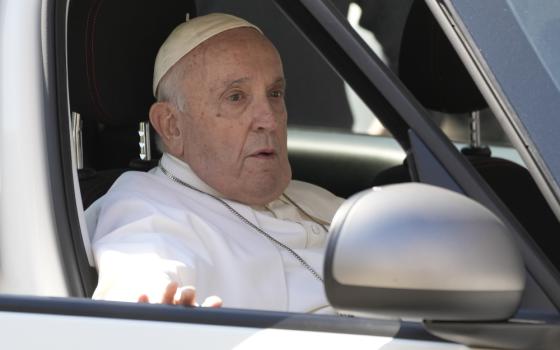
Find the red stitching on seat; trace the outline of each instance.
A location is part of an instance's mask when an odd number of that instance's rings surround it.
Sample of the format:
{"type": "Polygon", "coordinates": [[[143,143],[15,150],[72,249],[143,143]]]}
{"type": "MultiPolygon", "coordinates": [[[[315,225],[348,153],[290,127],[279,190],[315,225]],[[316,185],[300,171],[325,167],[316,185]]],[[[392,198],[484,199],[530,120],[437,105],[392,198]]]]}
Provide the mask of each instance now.
{"type": "Polygon", "coordinates": [[[101,102],[97,80],[94,53],[95,55],[95,40],[96,24],[99,13],[104,0],[98,0],[89,10],[86,29],[86,68],[89,90],[94,106],[99,114],[105,119],[109,118],[109,114],[104,109],[101,102]]]}

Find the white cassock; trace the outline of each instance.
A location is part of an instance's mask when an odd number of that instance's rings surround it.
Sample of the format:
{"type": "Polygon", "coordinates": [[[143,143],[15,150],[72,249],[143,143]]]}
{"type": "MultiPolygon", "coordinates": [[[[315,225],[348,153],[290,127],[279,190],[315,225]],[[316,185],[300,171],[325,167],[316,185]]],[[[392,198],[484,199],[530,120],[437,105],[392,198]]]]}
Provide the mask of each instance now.
{"type": "MultiPolygon", "coordinates": [[[[157,167],[148,172],[128,172],[119,177],[107,194],[98,200],[95,213],[85,212],[94,223],[93,252],[99,275],[99,282],[93,298],[135,302],[141,294],[147,294],[151,302],[159,302],[169,281],[175,281],[181,286],[196,286],[198,301],[212,295],[222,297],[225,307],[301,312],[318,312],[329,310],[322,283],[317,279],[285,249],[279,247],[240,219],[215,198],[195,191],[173,181],[157,167]]],[[[276,239],[292,249],[321,275],[327,239],[327,228],[343,200],[316,186],[298,181],[291,181],[283,195],[262,208],[255,208],[233,201],[225,200],[232,208],[276,239]]],[[[219,195],[195,175],[185,163],[165,153],[161,161],[162,166],[179,179],[207,193],[219,195]]]]}

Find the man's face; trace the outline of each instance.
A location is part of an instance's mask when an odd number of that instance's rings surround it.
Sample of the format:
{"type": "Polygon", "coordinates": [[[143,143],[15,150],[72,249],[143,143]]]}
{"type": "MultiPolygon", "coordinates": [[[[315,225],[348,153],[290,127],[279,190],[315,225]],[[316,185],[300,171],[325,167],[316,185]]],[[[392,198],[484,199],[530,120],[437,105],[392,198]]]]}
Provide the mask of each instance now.
{"type": "Polygon", "coordinates": [[[287,155],[287,114],[284,101],[285,83],[281,60],[275,48],[263,35],[251,28],[239,28],[224,32],[208,40],[187,55],[185,62],[187,67],[182,87],[186,102],[185,111],[179,113],[179,126],[183,135],[182,154],[177,155],[190,165],[194,172],[204,181],[227,198],[251,205],[263,205],[278,197],[285,189],[292,177],[287,155]]]}

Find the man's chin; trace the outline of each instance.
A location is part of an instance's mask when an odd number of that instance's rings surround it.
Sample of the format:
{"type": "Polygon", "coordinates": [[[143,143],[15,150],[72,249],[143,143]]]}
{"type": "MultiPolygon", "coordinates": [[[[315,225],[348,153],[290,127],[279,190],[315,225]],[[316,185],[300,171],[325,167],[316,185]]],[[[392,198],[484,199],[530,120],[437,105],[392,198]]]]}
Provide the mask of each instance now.
{"type": "Polygon", "coordinates": [[[242,201],[245,204],[253,206],[253,205],[257,205],[261,206],[269,203],[280,197],[286,187],[286,186],[277,186],[270,186],[266,188],[257,188],[251,189],[244,193],[242,201]]]}
{"type": "MultiPolygon", "coordinates": [[[[289,177],[283,176],[281,178],[277,176],[272,177],[267,175],[265,178],[253,178],[253,180],[244,179],[243,184],[235,191],[229,191],[229,195],[226,195],[228,198],[247,205],[253,206],[257,205],[260,206],[265,205],[280,197],[288,185],[291,179],[291,172],[289,177]]],[[[233,189],[231,186],[229,190],[233,189]]]]}

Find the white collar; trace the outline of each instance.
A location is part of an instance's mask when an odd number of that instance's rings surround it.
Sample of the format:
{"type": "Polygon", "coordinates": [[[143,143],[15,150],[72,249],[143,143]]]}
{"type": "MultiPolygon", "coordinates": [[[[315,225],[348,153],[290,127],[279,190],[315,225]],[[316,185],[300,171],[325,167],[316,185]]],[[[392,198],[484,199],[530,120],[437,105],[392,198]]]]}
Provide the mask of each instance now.
{"type": "MultiPolygon", "coordinates": [[[[163,153],[160,163],[167,171],[180,180],[204,192],[220,198],[225,199],[225,197],[202,180],[199,178],[188,164],[180,159],[168,153],[163,153]]],[[[271,210],[266,207],[277,200],[280,200],[285,203],[289,203],[281,197],[264,206],[249,206],[253,209],[259,211],[271,210]]],[[[157,169],[157,173],[167,178],[167,177],[159,167],[157,169]]],[[[239,203],[245,205],[247,204],[239,203]]]]}
{"type": "MultiPolygon", "coordinates": [[[[323,200],[314,203],[314,205],[307,205],[305,198],[310,196],[310,188],[303,192],[296,188],[290,188],[293,186],[289,186],[285,191],[287,194],[283,194],[278,198],[263,206],[251,206],[233,201],[229,201],[247,206],[254,210],[261,212],[266,211],[274,212],[273,206],[276,201],[280,201],[285,204],[292,205],[285,197],[288,193],[292,200],[299,204],[298,210],[302,212],[322,224],[330,224],[331,219],[334,214],[327,210],[325,215],[317,215],[316,210],[312,207],[316,206],[321,207],[323,200]]],[[[211,187],[198,177],[187,163],[167,153],[163,153],[162,157],[160,161],[162,166],[174,176],[180,180],[204,192],[220,198],[225,199],[220,193],[211,187]]],[[[158,166],[155,174],[168,178],[158,166]]],[[[290,185],[294,183],[290,181],[290,185]]]]}
{"type": "MultiPolygon", "coordinates": [[[[207,193],[218,197],[223,198],[221,194],[211,187],[198,177],[189,165],[183,161],[167,153],[163,153],[160,162],[162,166],[174,176],[184,182],[202,191],[207,193]]],[[[166,176],[159,168],[157,172],[166,177],[166,176]]]]}

